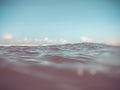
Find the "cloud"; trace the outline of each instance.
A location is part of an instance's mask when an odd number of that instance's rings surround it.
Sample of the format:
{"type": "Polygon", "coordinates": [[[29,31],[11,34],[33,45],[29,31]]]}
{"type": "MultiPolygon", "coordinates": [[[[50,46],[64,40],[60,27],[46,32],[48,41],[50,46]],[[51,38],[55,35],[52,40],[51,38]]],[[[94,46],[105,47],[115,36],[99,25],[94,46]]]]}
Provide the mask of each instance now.
{"type": "Polygon", "coordinates": [[[4,39],[8,40],[13,38],[12,34],[5,34],[1,37],[4,39]]]}
{"type": "Polygon", "coordinates": [[[65,44],[70,43],[68,40],[64,39],[60,39],[60,43],[65,44]]]}
{"type": "Polygon", "coordinates": [[[65,39],[51,39],[47,37],[39,39],[40,38],[33,38],[35,39],[31,38],[26,38],[16,39],[14,38],[13,40],[12,38],[12,35],[11,34],[7,35],[9,34],[3,36],[5,37],[2,38],[4,38],[3,41],[2,40],[1,45],[6,45],[10,46],[8,45],[17,46],[36,46],[41,45],[39,46],[47,45],[51,45],[62,44],[66,44],[71,42],[65,39]],[[4,40],[5,39],[12,39],[12,40],[9,41],[9,42],[6,40],[4,40]]]}
{"type": "Polygon", "coordinates": [[[33,40],[36,42],[41,42],[43,40],[36,38],[33,40]]]}
{"type": "Polygon", "coordinates": [[[45,36],[44,41],[48,42],[49,40],[47,36],[46,38],[45,36]]]}
{"type": "Polygon", "coordinates": [[[82,42],[91,42],[92,40],[90,38],[86,37],[82,37],[80,38],[82,42]]]}
{"type": "Polygon", "coordinates": [[[109,38],[104,42],[108,45],[116,46],[120,46],[120,40],[117,39],[119,38],[111,37],[109,38]]]}
{"type": "Polygon", "coordinates": [[[69,43],[69,41],[65,39],[53,40],[55,39],[50,39],[47,37],[45,37],[42,41],[44,42],[42,43],[51,44],[64,44],[69,43]]]}

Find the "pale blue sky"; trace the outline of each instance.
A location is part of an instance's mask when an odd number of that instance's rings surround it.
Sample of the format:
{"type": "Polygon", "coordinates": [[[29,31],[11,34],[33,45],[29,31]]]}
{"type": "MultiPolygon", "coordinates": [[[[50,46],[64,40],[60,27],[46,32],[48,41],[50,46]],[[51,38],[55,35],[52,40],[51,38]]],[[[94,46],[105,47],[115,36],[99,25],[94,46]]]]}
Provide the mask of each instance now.
{"type": "Polygon", "coordinates": [[[6,0],[3,3],[1,0],[0,9],[0,36],[1,36],[7,33],[11,34],[13,37],[13,39],[28,38],[42,38],[47,37],[51,39],[59,39],[61,38],[66,39],[73,42],[79,42],[81,37],[87,37],[94,40],[96,42],[103,42],[107,39],[114,38],[118,40],[120,43],[120,1],[118,0],[6,0]]]}

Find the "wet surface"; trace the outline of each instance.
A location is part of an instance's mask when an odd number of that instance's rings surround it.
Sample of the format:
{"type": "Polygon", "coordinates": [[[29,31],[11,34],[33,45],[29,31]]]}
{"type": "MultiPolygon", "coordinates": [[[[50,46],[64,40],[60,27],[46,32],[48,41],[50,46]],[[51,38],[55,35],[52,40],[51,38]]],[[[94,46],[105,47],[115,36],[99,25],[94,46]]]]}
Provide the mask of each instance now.
{"type": "Polygon", "coordinates": [[[120,90],[120,47],[111,46],[103,45],[105,44],[85,43],[78,44],[80,43],[76,44],[57,45],[49,46],[11,46],[5,47],[1,46],[0,49],[0,90],[120,90]]]}

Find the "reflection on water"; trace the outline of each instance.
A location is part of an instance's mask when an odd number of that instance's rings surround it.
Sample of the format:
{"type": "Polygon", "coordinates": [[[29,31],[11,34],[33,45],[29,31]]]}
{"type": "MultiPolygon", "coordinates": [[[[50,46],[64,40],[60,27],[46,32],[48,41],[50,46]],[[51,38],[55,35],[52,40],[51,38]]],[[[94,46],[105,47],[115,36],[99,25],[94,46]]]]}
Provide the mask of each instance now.
{"type": "Polygon", "coordinates": [[[88,72],[92,75],[95,75],[97,73],[95,69],[92,69],[88,72]]]}
{"type": "Polygon", "coordinates": [[[0,74],[0,80],[1,78],[0,85],[0,90],[9,90],[8,88],[12,88],[11,90],[41,90],[39,89],[46,90],[119,90],[120,88],[118,84],[120,83],[120,47],[109,46],[102,44],[86,43],[83,43],[79,44],[69,44],[63,45],[43,46],[18,46],[0,47],[0,74]],[[26,88],[21,88],[23,87],[26,82],[26,88]]]}
{"type": "MultiPolygon", "coordinates": [[[[77,74],[80,76],[86,75],[85,74],[86,71],[84,69],[80,68],[77,69],[77,74]]],[[[89,69],[88,71],[88,75],[89,73],[92,77],[93,76],[97,74],[97,71],[94,69],[89,69]]]]}
{"type": "Polygon", "coordinates": [[[77,71],[77,72],[79,76],[83,76],[84,74],[84,73],[83,69],[80,69],[80,67],[77,71]]]}

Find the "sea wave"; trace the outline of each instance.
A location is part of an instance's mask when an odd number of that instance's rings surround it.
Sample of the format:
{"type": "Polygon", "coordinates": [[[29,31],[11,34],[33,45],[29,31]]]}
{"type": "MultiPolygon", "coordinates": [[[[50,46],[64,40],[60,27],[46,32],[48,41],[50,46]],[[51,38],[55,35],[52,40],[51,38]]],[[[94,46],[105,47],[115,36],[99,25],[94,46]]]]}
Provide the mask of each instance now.
{"type": "MultiPolygon", "coordinates": [[[[19,90],[18,87],[20,87],[19,82],[22,82],[23,77],[27,77],[25,79],[29,81],[30,78],[35,79],[32,81],[36,84],[38,82],[44,85],[46,85],[53,90],[109,90],[114,90],[120,88],[117,84],[120,82],[120,47],[104,45],[105,44],[87,43],[80,43],[76,44],[57,45],[45,46],[4,46],[0,47],[0,74],[1,72],[0,78],[3,77],[0,82],[0,90],[9,90],[6,88],[1,86],[1,85],[9,83],[8,87],[14,87],[18,88],[12,90],[19,90]],[[13,84],[17,85],[17,86],[11,85],[9,81],[11,76],[12,78],[15,82],[12,82],[13,84]],[[84,84],[88,84],[89,89],[86,88],[84,84]],[[20,79],[16,80],[17,78],[12,76],[19,76],[18,79],[20,76],[20,79]],[[110,82],[108,81],[110,81],[114,82],[112,86],[110,82]],[[94,86],[94,84],[98,84],[98,86],[94,86]],[[14,83],[16,82],[19,83],[18,85],[14,83]],[[36,80],[35,78],[39,79],[40,80],[36,80]],[[103,80],[105,79],[106,81],[103,80]],[[52,84],[49,83],[54,83],[52,84]],[[111,89],[108,88],[110,87],[111,89]]],[[[48,90],[46,87],[32,84],[34,85],[25,87],[28,89],[22,88],[22,90],[34,90],[29,88],[29,87],[33,88],[37,87],[39,88],[35,90],[43,89],[44,90],[48,90]]],[[[30,85],[26,80],[27,85],[30,85]]]]}

